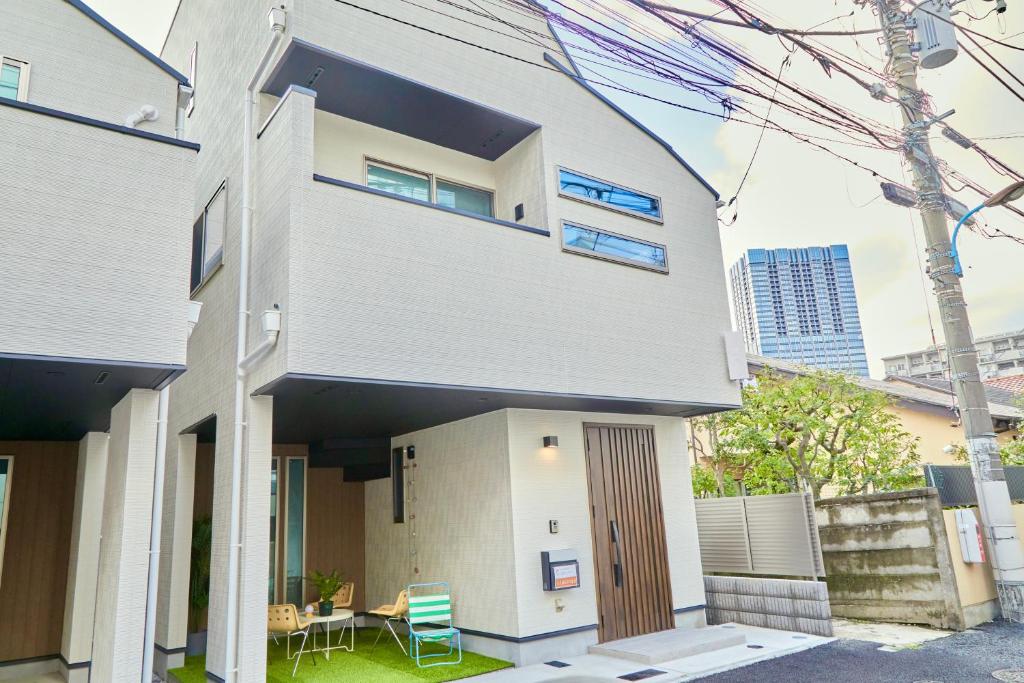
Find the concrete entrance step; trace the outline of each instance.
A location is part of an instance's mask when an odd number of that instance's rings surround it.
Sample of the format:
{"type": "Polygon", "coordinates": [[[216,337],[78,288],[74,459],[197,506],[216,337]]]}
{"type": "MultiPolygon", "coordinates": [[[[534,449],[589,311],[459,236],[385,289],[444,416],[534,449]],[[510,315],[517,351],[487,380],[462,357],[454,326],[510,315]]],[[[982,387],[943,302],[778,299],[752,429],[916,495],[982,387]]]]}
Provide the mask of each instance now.
{"type": "Polygon", "coordinates": [[[747,644],[745,635],[739,629],[726,629],[712,626],[701,628],[679,628],[595,645],[588,648],[589,653],[629,660],[645,664],[656,664],[735,646],[747,644]]]}

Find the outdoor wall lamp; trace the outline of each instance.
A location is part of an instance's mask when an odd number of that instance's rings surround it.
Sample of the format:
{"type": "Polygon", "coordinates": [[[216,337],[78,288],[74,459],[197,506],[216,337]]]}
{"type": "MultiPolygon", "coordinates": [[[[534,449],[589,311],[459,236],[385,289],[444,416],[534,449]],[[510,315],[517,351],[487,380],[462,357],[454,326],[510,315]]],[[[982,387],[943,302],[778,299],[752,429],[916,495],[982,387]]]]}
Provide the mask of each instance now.
{"type": "Polygon", "coordinates": [[[558,436],[543,436],[543,446],[546,448],[557,448],[559,444],[558,441],[558,436]]]}

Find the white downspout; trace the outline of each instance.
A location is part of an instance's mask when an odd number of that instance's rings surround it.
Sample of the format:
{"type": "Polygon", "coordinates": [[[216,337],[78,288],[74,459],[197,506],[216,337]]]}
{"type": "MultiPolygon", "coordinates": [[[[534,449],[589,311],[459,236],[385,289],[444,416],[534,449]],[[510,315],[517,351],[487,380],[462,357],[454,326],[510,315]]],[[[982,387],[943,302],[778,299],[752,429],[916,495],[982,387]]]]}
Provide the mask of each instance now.
{"type": "MultiPolygon", "coordinates": [[[[163,501],[166,467],[166,450],[169,392],[169,384],[160,390],[158,402],[157,435],[154,470],[153,497],[151,511],[151,530],[144,633],[143,660],[141,683],[152,683],[153,679],[155,636],[159,574],[160,549],[162,538],[163,501]]],[[[176,139],[182,139],[184,131],[184,105],[182,99],[184,89],[191,95],[191,89],[186,86],[179,86],[179,92],[175,133],[176,139]]],[[[198,302],[190,302],[188,319],[188,336],[197,322],[202,304],[198,302]]]]}
{"type": "Polygon", "coordinates": [[[225,680],[229,682],[238,680],[239,569],[241,548],[241,503],[242,445],[245,423],[245,372],[241,366],[245,360],[247,348],[250,239],[252,220],[252,160],[253,122],[257,91],[262,75],[283,38],[286,25],[286,15],[283,8],[272,8],[268,16],[273,36],[246,89],[244,107],[242,163],[242,210],[240,236],[239,277],[234,429],[231,468],[231,488],[229,534],[228,585],[226,620],[225,680]]]}

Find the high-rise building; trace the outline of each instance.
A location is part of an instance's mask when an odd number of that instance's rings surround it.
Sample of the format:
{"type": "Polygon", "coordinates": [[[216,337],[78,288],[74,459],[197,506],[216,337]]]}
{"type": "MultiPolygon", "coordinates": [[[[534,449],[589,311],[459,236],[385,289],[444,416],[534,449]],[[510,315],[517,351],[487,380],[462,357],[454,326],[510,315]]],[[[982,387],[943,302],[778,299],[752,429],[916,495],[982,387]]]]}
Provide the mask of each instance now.
{"type": "Polygon", "coordinates": [[[730,274],[734,312],[748,352],[798,362],[812,367],[868,375],[867,361],[847,245],[832,245],[827,247],[751,249],[732,266],[730,274]]]}

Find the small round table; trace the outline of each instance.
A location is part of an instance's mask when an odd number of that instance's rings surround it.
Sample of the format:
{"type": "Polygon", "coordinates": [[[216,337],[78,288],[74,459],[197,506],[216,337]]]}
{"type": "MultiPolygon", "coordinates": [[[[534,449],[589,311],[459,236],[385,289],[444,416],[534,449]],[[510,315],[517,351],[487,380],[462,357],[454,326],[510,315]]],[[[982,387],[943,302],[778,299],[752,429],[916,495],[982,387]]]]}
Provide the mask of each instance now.
{"type": "Polygon", "coordinates": [[[316,629],[312,628],[313,642],[312,652],[323,652],[326,659],[330,660],[330,651],[334,649],[342,649],[349,652],[354,652],[354,614],[353,610],[335,608],[331,615],[321,616],[315,613],[306,619],[312,626],[320,624],[320,631],[326,635],[326,647],[318,648],[316,642],[316,629]],[[332,646],[330,642],[330,625],[338,621],[343,622],[336,645],[332,646]],[[350,630],[350,645],[346,646],[341,644],[346,630],[350,630]]]}

